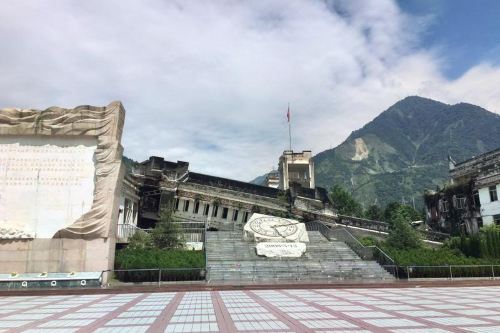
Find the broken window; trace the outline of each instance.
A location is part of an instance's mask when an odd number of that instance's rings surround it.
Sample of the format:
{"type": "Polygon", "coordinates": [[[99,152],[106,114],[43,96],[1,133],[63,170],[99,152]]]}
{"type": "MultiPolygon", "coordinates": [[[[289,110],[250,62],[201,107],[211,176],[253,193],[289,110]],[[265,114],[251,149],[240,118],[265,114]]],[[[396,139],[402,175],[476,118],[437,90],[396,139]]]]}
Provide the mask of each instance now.
{"type": "Polygon", "coordinates": [[[184,205],[184,212],[187,212],[189,208],[190,202],[189,200],[185,200],[184,205]]]}
{"type": "Polygon", "coordinates": [[[248,211],[245,211],[243,217],[243,223],[246,223],[248,221],[249,213],[248,211]]]}
{"type": "Polygon", "coordinates": [[[223,219],[227,219],[228,213],[228,209],[229,208],[225,207],[223,209],[222,217],[223,219]]]}
{"type": "Polygon", "coordinates": [[[482,217],[478,217],[477,220],[478,228],[482,228],[483,226],[483,221],[482,217]]]}
{"type": "Polygon", "coordinates": [[[194,211],[192,211],[196,214],[198,214],[200,203],[201,202],[197,201],[195,202],[194,211]]]}
{"type": "Polygon", "coordinates": [[[458,195],[460,196],[456,196],[456,200],[455,205],[457,209],[465,209],[466,207],[466,200],[465,196],[464,196],[458,195]]]}
{"type": "Polygon", "coordinates": [[[496,214],[498,215],[493,215],[493,220],[494,224],[499,225],[500,225],[500,214],[496,214]]]}
{"type": "Polygon", "coordinates": [[[179,210],[179,203],[180,199],[178,198],[176,198],[175,205],[175,210],[179,210]]]}
{"type": "Polygon", "coordinates": [[[208,216],[210,206],[209,204],[205,204],[204,207],[203,215],[208,216]]]}
{"type": "Polygon", "coordinates": [[[496,186],[491,186],[489,187],[490,201],[493,202],[498,200],[498,196],[496,188],[496,186]]]}
{"type": "Polygon", "coordinates": [[[233,216],[232,220],[235,221],[237,221],[238,217],[239,210],[238,212],[238,210],[234,210],[233,212],[233,216]]]}
{"type": "Polygon", "coordinates": [[[213,211],[212,215],[213,217],[217,217],[218,211],[218,205],[214,205],[213,207],[213,211]]]}
{"type": "Polygon", "coordinates": [[[449,209],[448,202],[447,200],[443,200],[442,203],[442,211],[444,212],[448,212],[449,209]]]}

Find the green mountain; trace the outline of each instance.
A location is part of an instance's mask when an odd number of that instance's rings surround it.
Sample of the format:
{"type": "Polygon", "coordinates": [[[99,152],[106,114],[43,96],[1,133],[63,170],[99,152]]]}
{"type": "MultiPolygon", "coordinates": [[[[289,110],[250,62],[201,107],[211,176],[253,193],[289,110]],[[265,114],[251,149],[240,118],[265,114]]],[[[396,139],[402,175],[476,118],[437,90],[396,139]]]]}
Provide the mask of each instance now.
{"type": "Polygon", "coordinates": [[[335,148],[320,153],[314,157],[317,186],[329,188],[334,184],[340,184],[350,191],[365,206],[376,203],[381,206],[393,201],[404,201],[411,204],[414,198],[417,207],[422,205],[422,194],[425,189],[433,189],[438,185],[442,185],[448,178],[448,156],[459,162],[484,152],[500,147],[500,116],[475,105],[463,103],[449,105],[436,101],[416,96],[412,96],[399,101],[362,128],[353,132],[344,142],[335,148]]]}
{"type": "Polygon", "coordinates": [[[250,181],[249,183],[259,185],[265,185],[266,181],[266,178],[267,174],[265,174],[260,176],[259,176],[250,181]]]}

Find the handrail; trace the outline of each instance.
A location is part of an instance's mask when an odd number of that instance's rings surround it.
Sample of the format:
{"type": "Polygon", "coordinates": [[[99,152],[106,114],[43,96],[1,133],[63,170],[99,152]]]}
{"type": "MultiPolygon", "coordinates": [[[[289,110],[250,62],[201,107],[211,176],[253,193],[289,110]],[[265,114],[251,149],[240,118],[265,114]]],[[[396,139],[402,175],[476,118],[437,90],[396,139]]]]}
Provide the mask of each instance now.
{"type": "MultiPolygon", "coordinates": [[[[117,273],[125,279],[131,279],[137,282],[153,282],[161,286],[162,282],[184,283],[184,281],[200,281],[205,280],[206,284],[211,284],[211,270],[215,273],[225,272],[229,271],[250,274],[254,282],[262,276],[279,280],[293,280],[295,281],[317,279],[319,274],[326,280],[333,280],[344,279],[342,273],[350,270],[349,266],[344,267],[340,266],[336,269],[322,268],[311,268],[299,266],[284,268],[280,267],[264,268],[254,266],[245,268],[237,265],[233,267],[218,267],[172,268],[116,269],[103,270],[101,274],[101,278],[107,273],[117,273]]],[[[381,264],[381,267],[394,276],[399,279],[439,279],[446,278],[451,280],[463,278],[486,278],[496,280],[500,275],[500,264],[484,265],[410,265],[406,266],[396,265],[387,265],[381,264]],[[426,271],[418,271],[419,268],[426,269],[431,269],[426,271]],[[474,270],[474,268],[483,268],[480,271],[474,270]],[[484,270],[485,267],[490,270],[484,270]]],[[[226,279],[223,274],[222,281],[236,281],[232,279],[226,279]]],[[[375,276],[376,279],[380,278],[385,279],[383,276],[375,276]]],[[[218,281],[222,279],[215,279],[218,281]]]]}
{"type": "MultiPolygon", "coordinates": [[[[351,216],[343,215],[338,215],[337,223],[342,225],[351,226],[357,226],[365,229],[377,231],[388,232],[390,228],[390,224],[386,222],[381,221],[373,220],[351,216]]],[[[433,241],[443,241],[451,236],[448,234],[430,230],[417,230],[425,239],[433,241]]]]}
{"type": "MultiPolygon", "coordinates": [[[[344,227],[334,229],[337,231],[333,236],[335,238],[345,242],[358,256],[365,260],[375,260],[379,264],[383,266],[384,264],[388,263],[392,264],[389,266],[396,266],[395,260],[377,246],[373,245],[369,246],[366,246],[359,242],[359,240],[353,235],[344,227]],[[377,257],[376,253],[380,254],[381,258],[377,257]],[[342,232],[344,233],[342,237],[342,232]]],[[[333,230],[334,225],[329,225],[321,221],[313,221],[306,224],[313,225],[318,228],[318,229],[327,239],[331,240],[332,236],[330,234],[333,230]]],[[[390,273],[397,277],[397,270],[395,270],[394,273],[390,273]]]]}
{"type": "Polygon", "coordinates": [[[393,259],[385,252],[377,246],[376,245],[372,245],[366,246],[361,243],[354,235],[344,228],[340,229],[347,234],[348,234],[349,237],[355,241],[356,244],[362,248],[370,248],[375,249],[384,255],[384,257],[390,261],[394,265],[396,265],[396,263],[394,259],[393,259]]]}

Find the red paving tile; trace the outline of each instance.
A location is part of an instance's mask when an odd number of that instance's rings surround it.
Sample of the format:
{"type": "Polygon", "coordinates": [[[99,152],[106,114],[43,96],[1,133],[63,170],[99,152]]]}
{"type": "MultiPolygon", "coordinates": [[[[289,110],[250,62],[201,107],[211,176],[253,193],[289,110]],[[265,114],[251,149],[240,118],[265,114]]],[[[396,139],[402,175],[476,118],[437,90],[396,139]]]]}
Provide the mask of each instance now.
{"type": "Polygon", "coordinates": [[[40,296],[0,296],[0,333],[26,332],[31,333],[86,332],[114,333],[201,332],[339,332],[361,333],[376,332],[393,333],[500,332],[500,286],[457,286],[451,287],[390,288],[307,288],[201,291],[100,295],[40,296]]]}

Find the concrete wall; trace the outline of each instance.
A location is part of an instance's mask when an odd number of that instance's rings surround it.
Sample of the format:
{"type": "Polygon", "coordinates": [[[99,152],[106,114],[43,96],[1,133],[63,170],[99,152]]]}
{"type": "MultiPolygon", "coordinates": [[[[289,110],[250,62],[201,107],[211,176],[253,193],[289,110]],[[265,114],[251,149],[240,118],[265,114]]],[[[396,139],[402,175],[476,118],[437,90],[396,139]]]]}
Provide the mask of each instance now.
{"type": "Polygon", "coordinates": [[[81,106],[74,109],[66,109],[54,107],[42,111],[34,110],[0,109],[0,273],[16,272],[20,273],[101,271],[113,268],[116,231],[116,225],[118,220],[120,190],[125,170],[121,162],[123,149],[120,143],[124,123],[125,111],[120,102],[113,102],[105,107],[81,106]]]}
{"type": "Polygon", "coordinates": [[[115,244],[114,238],[102,238],[90,240],[78,239],[44,239],[43,238],[30,240],[16,240],[12,241],[0,240],[0,272],[6,273],[15,272],[21,273],[30,272],[63,272],[100,271],[111,269],[113,264],[115,244]]]}

